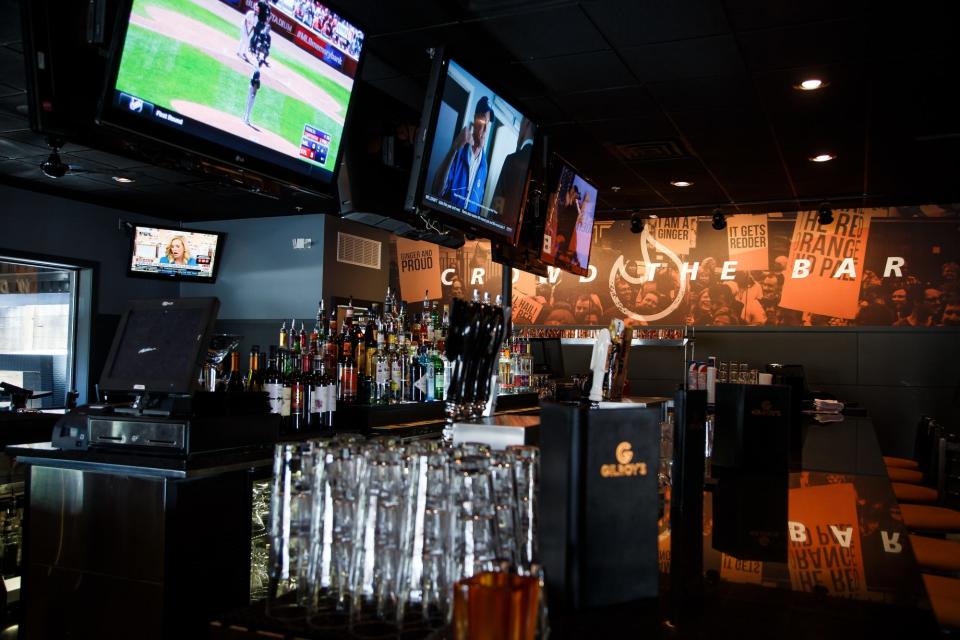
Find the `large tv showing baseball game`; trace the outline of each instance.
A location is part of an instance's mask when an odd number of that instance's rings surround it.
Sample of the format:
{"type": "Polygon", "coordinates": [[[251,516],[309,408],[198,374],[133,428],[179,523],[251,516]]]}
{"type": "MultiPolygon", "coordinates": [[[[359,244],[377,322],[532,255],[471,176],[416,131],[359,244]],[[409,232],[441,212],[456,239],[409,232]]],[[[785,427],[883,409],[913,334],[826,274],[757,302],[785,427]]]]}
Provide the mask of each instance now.
{"type": "Polygon", "coordinates": [[[598,193],[597,188],[566,162],[554,155],[551,186],[548,197],[540,257],[541,261],[577,275],[588,275],[590,254],[593,237],[594,216],[598,193]]]}
{"type": "Polygon", "coordinates": [[[453,59],[441,58],[434,73],[433,85],[428,91],[423,124],[424,132],[415,162],[419,161],[407,203],[408,208],[426,208],[438,213],[453,226],[483,237],[513,242],[517,234],[526,193],[537,126],[515,106],[453,59]]]}
{"type": "Polygon", "coordinates": [[[364,42],[364,32],[327,5],[311,0],[126,0],[120,19],[116,53],[101,112],[101,121],[149,136],[228,163],[307,186],[314,180],[324,186],[333,181],[364,42]]]}
{"type": "Polygon", "coordinates": [[[128,269],[129,276],[211,283],[216,280],[225,236],[222,232],[190,230],[152,225],[134,225],[128,269]]]}

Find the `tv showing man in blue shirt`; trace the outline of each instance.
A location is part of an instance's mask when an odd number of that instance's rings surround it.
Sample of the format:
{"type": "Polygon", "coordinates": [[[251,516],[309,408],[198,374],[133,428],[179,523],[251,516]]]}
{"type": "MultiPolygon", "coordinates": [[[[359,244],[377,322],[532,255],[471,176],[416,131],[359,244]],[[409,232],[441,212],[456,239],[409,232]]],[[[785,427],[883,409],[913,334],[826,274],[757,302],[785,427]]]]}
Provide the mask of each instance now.
{"type": "Polygon", "coordinates": [[[477,103],[472,124],[463,128],[454,145],[455,153],[448,169],[439,197],[459,207],[468,213],[480,214],[487,179],[488,165],[485,149],[486,133],[494,114],[488,99],[485,95],[477,103]]]}

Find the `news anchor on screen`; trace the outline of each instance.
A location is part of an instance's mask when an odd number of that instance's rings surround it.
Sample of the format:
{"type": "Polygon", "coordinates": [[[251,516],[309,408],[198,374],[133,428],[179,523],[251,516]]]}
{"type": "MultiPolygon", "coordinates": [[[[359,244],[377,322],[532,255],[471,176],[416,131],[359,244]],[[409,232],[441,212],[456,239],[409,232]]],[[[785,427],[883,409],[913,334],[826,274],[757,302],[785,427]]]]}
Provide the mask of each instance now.
{"type": "Polygon", "coordinates": [[[195,258],[191,257],[185,238],[182,236],[173,236],[167,245],[165,255],[160,258],[159,264],[191,265],[196,266],[197,264],[195,258]]]}
{"type": "Polygon", "coordinates": [[[484,195],[488,171],[488,166],[485,149],[486,133],[493,116],[488,98],[485,96],[480,98],[476,106],[472,125],[465,127],[455,141],[451,151],[453,157],[449,164],[444,181],[439,193],[439,197],[459,207],[468,213],[479,214],[484,195]]]}

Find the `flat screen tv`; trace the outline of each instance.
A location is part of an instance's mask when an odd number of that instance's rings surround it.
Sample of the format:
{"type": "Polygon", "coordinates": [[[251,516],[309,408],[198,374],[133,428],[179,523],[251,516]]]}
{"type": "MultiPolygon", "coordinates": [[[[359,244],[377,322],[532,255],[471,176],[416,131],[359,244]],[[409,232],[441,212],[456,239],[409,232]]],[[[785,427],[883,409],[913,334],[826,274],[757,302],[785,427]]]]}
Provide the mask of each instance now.
{"type": "Polygon", "coordinates": [[[319,2],[296,0],[265,1],[245,0],[123,0],[110,74],[100,112],[100,122],[154,138],[226,163],[306,187],[319,186],[325,191],[334,178],[364,43],[364,32],[331,8],[319,2]]]}
{"type": "Polygon", "coordinates": [[[593,232],[593,224],[598,192],[597,188],[562,159],[555,157],[553,176],[547,196],[547,204],[540,260],[576,275],[588,275],[593,232]]]}
{"type": "Polygon", "coordinates": [[[128,270],[130,276],[187,281],[197,283],[211,283],[216,281],[225,234],[220,232],[181,229],[151,225],[134,225],[128,270]]]}
{"type": "Polygon", "coordinates": [[[451,226],[482,237],[513,242],[517,235],[524,203],[537,126],[513,104],[453,59],[441,57],[428,90],[421,135],[415,159],[416,167],[407,201],[407,209],[430,209],[451,226]]]}

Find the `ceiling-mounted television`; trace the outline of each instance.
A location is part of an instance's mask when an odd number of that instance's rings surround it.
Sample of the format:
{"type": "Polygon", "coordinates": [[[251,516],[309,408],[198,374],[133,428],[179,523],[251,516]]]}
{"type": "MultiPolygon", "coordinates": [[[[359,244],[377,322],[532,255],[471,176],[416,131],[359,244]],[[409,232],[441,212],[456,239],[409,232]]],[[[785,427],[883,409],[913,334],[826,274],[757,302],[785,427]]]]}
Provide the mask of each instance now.
{"type": "Polygon", "coordinates": [[[588,275],[590,254],[593,238],[594,216],[598,193],[597,187],[581,175],[567,162],[555,155],[549,185],[540,259],[544,263],[581,276],[588,275]]]}
{"type": "Polygon", "coordinates": [[[184,281],[196,283],[214,283],[218,273],[225,236],[223,232],[205,231],[153,225],[134,225],[127,272],[129,276],[184,281]]]}
{"type": "Polygon", "coordinates": [[[513,243],[519,230],[537,127],[531,119],[500,93],[466,69],[456,60],[438,53],[428,89],[406,205],[410,211],[428,209],[444,222],[474,235],[513,243]]]}
{"type": "Polygon", "coordinates": [[[335,176],[355,82],[362,59],[365,32],[326,4],[311,2],[235,0],[122,0],[109,77],[100,109],[100,122],[169,143],[228,164],[307,188],[316,187],[325,192],[335,176]]]}

